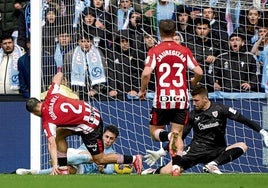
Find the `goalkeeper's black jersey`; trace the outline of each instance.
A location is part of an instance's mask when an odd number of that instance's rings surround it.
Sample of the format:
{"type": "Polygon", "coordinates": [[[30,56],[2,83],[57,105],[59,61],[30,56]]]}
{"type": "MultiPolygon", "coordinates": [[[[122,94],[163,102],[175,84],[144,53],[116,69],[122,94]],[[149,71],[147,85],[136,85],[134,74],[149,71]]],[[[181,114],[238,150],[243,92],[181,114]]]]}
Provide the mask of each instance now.
{"type": "Polygon", "coordinates": [[[211,102],[211,106],[205,111],[201,110],[195,110],[191,111],[189,121],[184,131],[184,138],[190,131],[193,127],[193,138],[192,142],[196,142],[205,146],[206,145],[211,147],[215,146],[226,146],[225,136],[227,120],[228,118],[244,124],[248,126],[256,131],[260,131],[261,127],[254,122],[246,118],[233,108],[224,105],[219,103],[211,102]]]}

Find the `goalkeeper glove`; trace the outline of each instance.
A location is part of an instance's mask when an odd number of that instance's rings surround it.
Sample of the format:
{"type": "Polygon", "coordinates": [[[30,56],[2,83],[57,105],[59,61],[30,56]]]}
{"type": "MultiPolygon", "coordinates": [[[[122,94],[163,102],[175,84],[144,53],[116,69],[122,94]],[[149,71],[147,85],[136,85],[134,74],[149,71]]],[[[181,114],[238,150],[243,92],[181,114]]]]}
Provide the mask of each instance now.
{"type": "Polygon", "coordinates": [[[268,132],[263,129],[259,131],[261,132],[260,133],[262,136],[266,147],[268,147],[268,132]]]}
{"type": "Polygon", "coordinates": [[[154,165],[159,158],[161,158],[161,157],[166,155],[168,153],[162,148],[158,150],[158,151],[146,150],[147,154],[143,157],[147,160],[145,160],[146,164],[148,164],[150,166],[154,165]]]}

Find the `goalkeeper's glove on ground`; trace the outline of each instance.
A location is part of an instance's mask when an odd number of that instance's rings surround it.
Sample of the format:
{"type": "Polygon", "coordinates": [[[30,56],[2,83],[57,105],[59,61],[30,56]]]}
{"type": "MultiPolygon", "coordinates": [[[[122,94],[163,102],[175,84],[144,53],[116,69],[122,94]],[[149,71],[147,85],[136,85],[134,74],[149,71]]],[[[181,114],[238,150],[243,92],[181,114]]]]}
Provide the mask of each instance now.
{"type": "Polygon", "coordinates": [[[263,129],[261,131],[260,129],[260,134],[261,134],[264,141],[266,147],[268,147],[268,132],[263,129]]]}
{"type": "Polygon", "coordinates": [[[157,151],[147,150],[146,151],[147,154],[143,157],[146,159],[145,161],[147,165],[151,166],[155,164],[157,160],[163,156],[164,156],[168,153],[162,148],[157,151]]]}

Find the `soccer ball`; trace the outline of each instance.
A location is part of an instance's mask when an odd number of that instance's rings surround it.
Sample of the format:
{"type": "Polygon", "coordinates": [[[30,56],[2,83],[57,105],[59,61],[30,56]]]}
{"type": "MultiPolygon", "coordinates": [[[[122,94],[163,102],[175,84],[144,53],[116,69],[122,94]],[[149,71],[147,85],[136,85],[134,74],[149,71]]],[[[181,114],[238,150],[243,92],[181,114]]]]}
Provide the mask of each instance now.
{"type": "Polygon", "coordinates": [[[115,164],[114,167],[114,171],[118,174],[128,174],[132,173],[133,169],[133,165],[129,164],[115,164]]]}

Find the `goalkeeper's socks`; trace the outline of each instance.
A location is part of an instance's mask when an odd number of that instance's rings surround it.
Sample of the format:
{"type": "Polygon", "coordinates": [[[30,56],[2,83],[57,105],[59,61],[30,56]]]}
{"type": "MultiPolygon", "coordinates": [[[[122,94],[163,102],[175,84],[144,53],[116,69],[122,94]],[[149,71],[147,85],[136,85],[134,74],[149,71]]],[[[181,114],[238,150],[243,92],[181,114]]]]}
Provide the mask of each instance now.
{"type": "Polygon", "coordinates": [[[178,155],[174,156],[176,157],[172,157],[172,166],[175,165],[181,166],[181,162],[182,156],[178,155]]]}
{"type": "Polygon", "coordinates": [[[164,166],[161,166],[154,171],[153,174],[160,174],[161,173],[161,169],[166,165],[162,165],[164,166]]]}
{"type": "Polygon", "coordinates": [[[90,163],[91,157],[87,154],[75,154],[68,156],[67,161],[67,163],[73,165],[77,165],[86,163],[90,163]]]}
{"type": "Polygon", "coordinates": [[[237,148],[232,148],[226,151],[214,160],[218,165],[222,165],[232,161],[236,159],[242,155],[244,154],[244,150],[241,148],[239,147],[235,147],[237,148]]]}
{"type": "Polygon", "coordinates": [[[169,136],[170,138],[169,133],[171,133],[163,130],[159,133],[159,138],[161,142],[164,142],[169,141],[169,136]]]}

